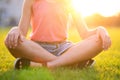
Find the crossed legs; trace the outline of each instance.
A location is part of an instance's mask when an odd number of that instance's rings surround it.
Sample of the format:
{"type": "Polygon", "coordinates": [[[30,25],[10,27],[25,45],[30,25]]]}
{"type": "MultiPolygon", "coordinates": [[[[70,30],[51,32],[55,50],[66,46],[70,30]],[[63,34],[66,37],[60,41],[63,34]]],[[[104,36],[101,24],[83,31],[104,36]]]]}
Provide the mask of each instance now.
{"type": "Polygon", "coordinates": [[[22,57],[30,60],[34,62],[43,63],[47,63],[48,68],[55,68],[61,66],[69,65],[72,64],[86,60],[87,60],[94,57],[99,53],[102,51],[102,47],[101,43],[102,45],[100,38],[97,42],[96,39],[97,38],[96,35],[94,35],[78,43],[65,52],[60,56],[59,57],[55,56],[44,49],[39,45],[36,43],[32,41],[26,39],[25,38],[23,42],[18,45],[15,49],[12,49],[8,48],[8,49],[13,56],[16,57],[22,57]]]}
{"type": "Polygon", "coordinates": [[[94,57],[99,53],[102,51],[102,47],[101,43],[102,45],[100,38],[97,42],[96,39],[96,35],[90,37],[89,38],[82,41],[78,43],[74,46],[72,47],[62,55],[56,59],[52,61],[48,62],[48,67],[53,68],[57,67],[62,66],[68,65],[80,62],[90,59],[94,57]]]}

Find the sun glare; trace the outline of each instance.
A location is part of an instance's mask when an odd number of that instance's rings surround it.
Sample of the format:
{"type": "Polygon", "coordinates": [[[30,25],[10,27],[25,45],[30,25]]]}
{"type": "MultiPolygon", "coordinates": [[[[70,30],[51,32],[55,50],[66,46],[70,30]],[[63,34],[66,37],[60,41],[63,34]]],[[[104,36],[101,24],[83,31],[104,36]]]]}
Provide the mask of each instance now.
{"type": "Polygon", "coordinates": [[[85,17],[95,13],[98,13],[102,15],[108,17],[106,16],[111,16],[119,12],[120,12],[120,2],[117,0],[72,0],[72,3],[75,10],[79,12],[85,17]]]}

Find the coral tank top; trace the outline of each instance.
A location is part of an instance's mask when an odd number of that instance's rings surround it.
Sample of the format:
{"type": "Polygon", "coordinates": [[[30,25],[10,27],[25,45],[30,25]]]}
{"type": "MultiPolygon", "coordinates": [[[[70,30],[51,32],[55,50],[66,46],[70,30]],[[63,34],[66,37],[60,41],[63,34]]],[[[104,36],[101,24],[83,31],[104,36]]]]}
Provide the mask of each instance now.
{"type": "Polygon", "coordinates": [[[62,8],[61,5],[62,4],[56,3],[52,3],[48,2],[45,0],[36,0],[33,5],[32,8],[32,13],[31,22],[32,30],[31,37],[30,35],[31,40],[35,41],[46,42],[59,42],[63,41],[67,39],[67,21],[68,17],[65,11],[66,10],[62,8]]]}

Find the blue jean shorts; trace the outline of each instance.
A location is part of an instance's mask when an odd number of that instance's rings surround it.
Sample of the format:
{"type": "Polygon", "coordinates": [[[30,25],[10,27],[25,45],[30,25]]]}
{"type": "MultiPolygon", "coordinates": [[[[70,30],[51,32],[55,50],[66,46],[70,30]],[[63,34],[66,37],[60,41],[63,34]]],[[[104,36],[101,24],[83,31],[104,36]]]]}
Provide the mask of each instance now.
{"type": "Polygon", "coordinates": [[[53,43],[39,42],[35,42],[38,44],[46,50],[56,56],[59,56],[66,51],[71,47],[73,46],[73,43],[68,41],[64,41],[64,42],[57,43],[53,43]]]}

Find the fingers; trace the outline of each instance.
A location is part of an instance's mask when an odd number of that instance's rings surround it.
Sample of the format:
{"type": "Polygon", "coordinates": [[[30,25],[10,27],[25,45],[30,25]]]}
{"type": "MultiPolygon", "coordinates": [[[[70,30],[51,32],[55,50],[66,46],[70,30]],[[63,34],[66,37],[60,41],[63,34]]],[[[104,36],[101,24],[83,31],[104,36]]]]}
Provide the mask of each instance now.
{"type": "Polygon", "coordinates": [[[21,34],[19,37],[19,42],[23,42],[24,38],[21,34]]]}
{"type": "Polygon", "coordinates": [[[111,40],[108,33],[106,29],[102,28],[99,28],[98,33],[98,34],[102,41],[102,47],[104,50],[108,50],[108,49],[111,45],[111,40]]]}
{"type": "Polygon", "coordinates": [[[17,45],[17,36],[13,34],[8,34],[6,38],[6,41],[5,42],[8,48],[15,48],[17,45]]]}
{"type": "Polygon", "coordinates": [[[17,47],[18,43],[18,40],[19,34],[17,35],[13,35],[13,39],[12,37],[13,40],[11,46],[12,44],[12,48],[13,48],[17,47]]]}
{"type": "Polygon", "coordinates": [[[17,47],[19,43],[23,42],[23,36],[22,35],[18,33],[19,34],[12,34],[14,35],[10,38],[12,38],[11,42],[13,43],[11,43],[12,47],[13,48],[17,47]]]}
{"type": "Polygon", "coordinates": [[[109,36],[105,36],[104,46],[104,50],[108,50],[108,49],[111,45],[111,41],[109,36]]]}
{"type": "Polygon", "coordinates": [[[100,37],[99,31],[97,31],[96,38],[96,42],[100,41],[99,40],[99,36],[100,37]]]}
{"type": "Polygon", "coordinates": [[[13,42],[14,44],[13,39],[14,41],[13,37],[14,39],[14,35],[10,34],[9,36],[8,34],[9,42],[8,40],[9,44],[9,48],[13,48],[13,42]]]}
{"type": "Polygon", "coordinates": [[[14,35],[11,35],[10,33],[9,38],[9,44],[10,48],[13,48],[14,46],[14,35]]]}
{"type": "Polygon", "coordinates": [[[15,48],[18,44],[18,36],[14,36],[13,41],[13,45],[15,48]]]}
{"type": "Polygon", "coordinates": [[[102,40],[103,44],[103,48],[104,50],[108,50],[108,49],[111,45],[111,40],[109,36],[107,35],[103,35],[102,40]]]}
{"type": "Polygon", "coordinates": [[[9,35],[8,34],[5,40],[5,43],[7,47],[11,48],[10,43],[9,35]]]}
{"type": "Polygon", "coordinates": [[[10,31],[7,36],[5,42],[6,46],[9,48],[13,48],[14,50],[15,46],[16,48],[20,39],[19,38],[20,34],[18,30],[13,29],[11,30],[10,31]]]}

